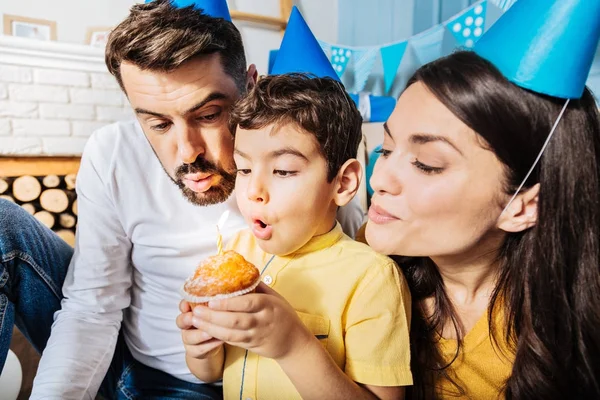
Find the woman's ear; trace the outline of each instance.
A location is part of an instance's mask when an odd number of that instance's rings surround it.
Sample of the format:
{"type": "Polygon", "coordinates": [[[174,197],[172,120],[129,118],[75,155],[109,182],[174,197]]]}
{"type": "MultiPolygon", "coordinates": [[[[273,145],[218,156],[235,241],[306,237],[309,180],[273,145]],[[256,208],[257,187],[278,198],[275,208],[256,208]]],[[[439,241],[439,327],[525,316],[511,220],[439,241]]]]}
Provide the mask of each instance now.
{"type": "Polygon", "coordinates": [[[335,177],[336,186],[335,184],[334,200],[337,206],[343,206],[349,203],[356,194],[357,194],[363,174],[362,167],[359,161],[355,159],[350,159],[341,167],[336,178],[335,177]]]}
{"type": "Polygon", "coordinates": [[[508,208],[500,215],[498,222],[498,228],[508,232],[521,232],[533,226],[537,223],[538,211],[538,204],[540,185],[538,184],[518,194],[508,208]]]}

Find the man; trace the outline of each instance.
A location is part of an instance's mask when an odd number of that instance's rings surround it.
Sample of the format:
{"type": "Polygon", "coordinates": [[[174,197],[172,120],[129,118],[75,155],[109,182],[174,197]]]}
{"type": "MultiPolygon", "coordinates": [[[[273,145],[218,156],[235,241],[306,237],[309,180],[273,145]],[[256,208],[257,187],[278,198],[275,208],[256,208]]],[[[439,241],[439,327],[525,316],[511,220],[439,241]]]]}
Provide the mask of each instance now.
{"type": "Polygon", "coordinates": [[[247,70],[240,34],[230,21],[225,1],[196,1],[211,17],[191,7],[182,8],[165,0],[132,6],[130,15],[112,31],[106,51],[106,64],[127,95],[138,121],[113,124],[92,134],[83,155],[77,185],[79,217],[75,252],[16,206],[0,202],[0,323],[0,360],[3,365],[14,320],[38,350],[44,350],[31,398],[93,398],[98,390],[106,398],[191,398],[220,398],[220,388],[200,383],[187,369],[179,331],[175,323],[180,299],[178,289],[199,262],[216,251],[216,222],[226,209],[232,213],[223,231],[225,240],[244,225],[230,195],[234,184],[233,141],[227,123],[229,106],[255,83],[258,74],[253,64],[247,70]]]}

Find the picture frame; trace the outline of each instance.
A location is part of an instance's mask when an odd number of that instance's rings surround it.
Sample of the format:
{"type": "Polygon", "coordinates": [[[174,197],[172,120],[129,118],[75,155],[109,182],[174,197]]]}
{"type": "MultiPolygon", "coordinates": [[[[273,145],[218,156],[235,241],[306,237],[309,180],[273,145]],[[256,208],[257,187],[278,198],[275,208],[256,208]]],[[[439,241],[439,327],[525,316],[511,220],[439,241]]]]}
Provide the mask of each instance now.
{"type": "Polygon", "coordinates": [[[4,32],[5,35],[28,38],[46,41],[57,41],[57,29],[55,21],[46,20],[14,15],[4,14],[3,18],[4,32]]]}
{"type": "Polygon", "coordinates": [[[105,47],[108,37],[108,35],[113,28],[114,27],[91,27],[87,29],[85,43],[94,47],[105,47]]]}

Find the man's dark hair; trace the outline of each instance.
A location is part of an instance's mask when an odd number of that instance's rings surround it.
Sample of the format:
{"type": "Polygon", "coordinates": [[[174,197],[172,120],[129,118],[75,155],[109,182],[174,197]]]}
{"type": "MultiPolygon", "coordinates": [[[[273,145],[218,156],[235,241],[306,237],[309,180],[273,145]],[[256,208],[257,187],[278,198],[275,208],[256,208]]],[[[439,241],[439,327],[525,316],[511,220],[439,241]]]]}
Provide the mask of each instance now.
{"type": "Polygon", "coordinates": [[[232,77],[241,92],[245,92],[246,62],[241,36],[238,30],[230,21],[209,16],[190,6],[183,8],[177,8],[171,4],[171,0],[157,0],[144,4],[136,4],[131,8],[129,16],[111,31],[106,48],[105,59],[109,72],[113,74],[124,91],[120,70],[122,62],[129,62],[144,70],[167,72],[174,70],[185,62],[198,56],[218,53],[225,72],[232,77]]]}
{"type": "Polygon", "coordinates": [[[346,92],[342,84],[332,78],[319,78],[309,75],[296,73],[262,77],[248,94],[237,102],[230,114],[230,130],[235,133],[237,125],[243,129],[260,129],[268,125],[292,123],[316,138],[322,154],[327,162],[329,183],[334,179],[342,165],[348,160],[356,157],[361,138],[362,118],[355,104],[346,92]]]}

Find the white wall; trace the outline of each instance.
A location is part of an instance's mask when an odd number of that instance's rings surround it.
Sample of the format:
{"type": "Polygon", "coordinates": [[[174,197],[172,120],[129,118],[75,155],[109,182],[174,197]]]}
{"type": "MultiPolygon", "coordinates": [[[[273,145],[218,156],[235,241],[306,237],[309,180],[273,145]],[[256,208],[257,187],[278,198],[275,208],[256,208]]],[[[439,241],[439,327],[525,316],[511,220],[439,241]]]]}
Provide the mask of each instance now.
{"type": "MultiPolygon", "coordinates": [[[[141,0],[102,0],[98,1],[88,0],[0,0],[0,14],[8,14],[55,21],[57,25],[57,40],[60,42],[85,44],[87,30],[91,27],[108,27],[113,26],[127,16],[129,8],[141,0]]],[[[246,48],[248,62],[256,64],[260,74],[266,74],[268,66],[268,58],[269,50],[278,48],[281,41],[280,30],[241,21],[234,21],[241,31],[246,48]]],[[[338,0],[296,0],[295,2],[318,38],[330,42],[336,42],[338,34],[338,0]]],[[[242,11],[276,17],[280,17],[280,9],[279,0],[227,0],[230,8],[242,11]]],[[[0,32],[3,32],[3,18],[0,18],[0,32]]]]}
{"type": "MultiPolygon", "coordinates": [[[[130,6],[140,1],[132,0],[102,0],[98,1],[88,0],[0,0],[0,13],[54,21],[57,25],[57,40],[63,42],[84,44],[87,30],[91,27],[110,27],[127,16],[130,6]]],[[[1,18],[0,25],[4,24],[1,18]]],[[[4,31],[2,26],[0,33],[4,31]]]]}
{"type": "MultiPolygon", "coordinates": [[[[280,45],[282,37],[278,29],[274,29],[241,21],[233,21],[241,32],[246,50],[247,62],[256,64],[260,75],[266,74],[268,70],[268,62],[269,50],[278,49],[280,45]]],[[[295,0],[296,4],[317,38],[333,43],[337,42],[338,34],[338,0],[295,0]]],[[[279,0],[229,0],[228,3],[231,9],[276,17],[280,16],[279,0]]]]}
{"type": "Polygon", "coordinates": [[[89,135],[95,130],[112,122],[133,117],[130,107],[113,77],[107,72],[103,62],[102,50],[63,43],[36,42],[29,39],[6,37],[0,37],[0,155],[80,155],[89,135]]]}
{"type": "MultiPolygon", "coordinates": [[[[112,26],[124,18],[135,0],[58,0],[51,2],[42,0],[0,0],[0,13],[53,20],[57,23],[58,43],[37,42],[31,39],[0,37],[0,155],[80,155],[88,136],[97,128],[118,120],[131,118],[132,114],[127,102],[115,82],[105,69],[102,50],[82,45],[88,26],[112,26]]],[[[269,50],[278,48],[282,38],[280,30],[234,20],[241,31],[246,49],[248,63],[256,63],[260,74],[267,74],[269,50]]],[[[337,40],[337,13],[338,0],[302,0],[295,1],[318,38],[332,42],[337,40]]],[[[228,0],[231,9],[279,17],[280,9],[279,0],[228,0]]]]}

